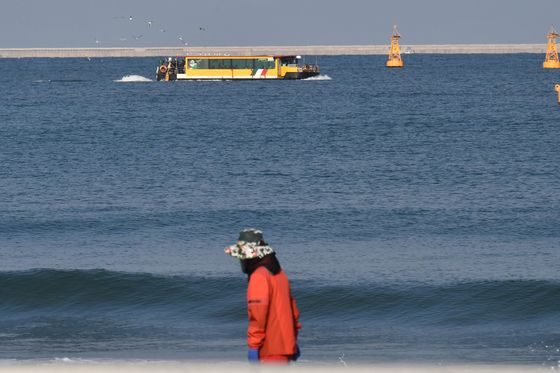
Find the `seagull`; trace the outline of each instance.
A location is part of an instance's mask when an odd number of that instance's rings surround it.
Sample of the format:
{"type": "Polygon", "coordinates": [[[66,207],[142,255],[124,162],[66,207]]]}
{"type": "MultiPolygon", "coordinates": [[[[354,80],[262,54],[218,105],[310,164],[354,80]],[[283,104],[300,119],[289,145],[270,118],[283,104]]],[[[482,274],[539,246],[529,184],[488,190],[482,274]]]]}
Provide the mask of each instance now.
{"type": "Polygon", "coordinates": [[[160,28],[160,32],[165,33],[166,31],[166,30],[162,28],[161,30],[160,28]]]}
{"type": "Polygon", "coordinates": [[[133,21],[133,17],[132,16],[128,16],[130,17],[128,18],[131,23],[133,21]]]}
{"type": "Polygon", "coordinates": [[[148,27],[151,27],[152,25],[152,21],[148,20],[149,21],[146,21],[148,25],[148,27]]]}
{"type": "Polygon", "coordinates": [[[142,33],[141,35],[133,36],[135,39],[136,40],[138,40],[143,37],[142,33]]]}
{"type": "Polygon", "coordinates": [[[189,43],[185,42],[182,36],[179,36],[178,39],[183,45],[187,46],[188,44],[189,43]]]}
{"type": "Polygon", "coordinates": [[[206,31],[205,27],[199,27],[199,30],[202,31],[206,31]]]}

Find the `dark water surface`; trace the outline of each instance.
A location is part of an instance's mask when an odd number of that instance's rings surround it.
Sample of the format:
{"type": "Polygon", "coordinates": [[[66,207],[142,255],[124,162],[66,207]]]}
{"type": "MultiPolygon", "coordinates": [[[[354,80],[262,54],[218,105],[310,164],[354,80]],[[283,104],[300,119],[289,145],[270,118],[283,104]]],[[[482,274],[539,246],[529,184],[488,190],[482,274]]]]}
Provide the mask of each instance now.
{"type": "Polygon", "coordinates": [[[260,227],[291,278],[302,313],[303,330],[300,339],[304,359],[311,361],[376,361],[443,361],[558,364],[560,353],[560,117],[553,84],[560,83],[560,72],[541,69],[541,55],[410,55],[405,70],[385,70],[383,56],[320,57],[324,80],[247,82],[119,82],[124,76],[135,74],[152,79],[157,59],[0,60],[0,86],[4,95],[0,108],[0,359],[69,357],[244,359],[245,281],[236,263],[222,249],[235,241],[240,228],[260,227]]]}

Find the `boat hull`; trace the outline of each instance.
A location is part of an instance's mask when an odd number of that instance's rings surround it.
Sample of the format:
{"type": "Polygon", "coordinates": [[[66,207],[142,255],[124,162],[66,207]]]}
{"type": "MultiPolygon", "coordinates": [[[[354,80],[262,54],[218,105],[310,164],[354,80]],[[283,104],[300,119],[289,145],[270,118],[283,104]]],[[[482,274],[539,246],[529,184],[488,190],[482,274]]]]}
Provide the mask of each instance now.
{"type": "Polygon", "coordinates": [[[241,80],[245,81],[252,80],[300,80],[306,79],[318,76],[320,72],[291,72],[286,74],[283,76],[263,76],[259,77],[249,76],[221,75],[219,76],[189,76],[185,74],[169,74],[169,75],[158,73],[156,77],[157,81],[173,81],[188,80],[192,81],[231,80],[241,80]]]}

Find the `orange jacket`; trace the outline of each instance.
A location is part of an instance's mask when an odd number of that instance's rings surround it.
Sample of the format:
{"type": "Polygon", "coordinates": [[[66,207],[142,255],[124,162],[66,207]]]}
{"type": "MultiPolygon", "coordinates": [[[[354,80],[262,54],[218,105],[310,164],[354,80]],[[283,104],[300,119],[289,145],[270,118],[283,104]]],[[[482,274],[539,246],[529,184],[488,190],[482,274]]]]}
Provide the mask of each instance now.
{"type": "Polygon", "coordinates": [[[297,335],[300,328],[299,315],[295,300],[292,298],[288,278],[282,270],[276,275],[271,274],[264,266],[256,269],[250,277],[247,294],[249,325],[248,330],[248,347],[254,349],[260,349],[260,356],[287,355],[293,355],[296,351],[297,335]]]}

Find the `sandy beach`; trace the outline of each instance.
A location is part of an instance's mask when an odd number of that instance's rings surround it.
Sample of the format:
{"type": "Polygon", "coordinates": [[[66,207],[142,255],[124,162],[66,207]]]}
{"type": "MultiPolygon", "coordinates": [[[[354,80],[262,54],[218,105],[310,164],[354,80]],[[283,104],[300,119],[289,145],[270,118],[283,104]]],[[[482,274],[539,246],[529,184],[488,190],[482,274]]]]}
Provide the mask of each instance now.
{"type": "MultiPolygon", "coordinates": [[[[226,371],[230,373],[265,372],[293,372],[316,373],[330,372],[335,373],[343,372],[354,373],[376,372],[381,373],[505,373],[523,373],[551,371],[551,367],[533,366],[481,365],[433,365],[397,364],[344,366],[340,365],[313,365],[299,364],[286,367],[274,367],[254,366],[239,362],[233,363],[222,363],[212,364],[208,363],[170,362],[110,362],[76,361],[64,359],[54,361],[42,362],[10,362],[0,363],[0,372],[5,373],[64,373],[68,372],[85,373],[119,372],[128,373],[220,373],[226,371]]],[[[552,371],[556,371],[553,366],[552,371]]]]}

